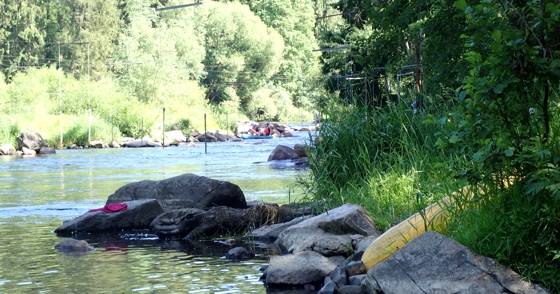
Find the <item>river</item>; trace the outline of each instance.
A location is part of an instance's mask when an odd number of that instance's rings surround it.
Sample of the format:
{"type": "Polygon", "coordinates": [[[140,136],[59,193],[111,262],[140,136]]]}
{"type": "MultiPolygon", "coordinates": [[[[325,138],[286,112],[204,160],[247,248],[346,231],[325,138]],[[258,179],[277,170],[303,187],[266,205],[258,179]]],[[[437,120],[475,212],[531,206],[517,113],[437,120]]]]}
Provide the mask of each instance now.
{"type": "Polygon", "coordinates": [[[260,268],[268,262],[269,256],[266,250],[245,243],[256,255],[254,259],[238,262],[227,261],[223,256],[231,247],[218,241],[162,241],[150,234],[113,233],[109,234],[83,234],[75,237],[89,242],[97,249],[83,256],[68,255],[57,251],[54,246],[62,239],[53,232],[65,220],[72,219],[94,208],[100,208],[115,190],[128,183],[143,180],[160,180],[186,173],[191,173],[237,184],[243,190],[247,201],[266,201],[284,204],[300,196],[290,189],[299,175],[305,176],[308,171],[291,165],[271,166],[267,161],[269,155],[278,144],[292,147],[297,143],[304,143],[308,138],[307,132],[294,132],[295,137],[263,140],[247,140],[239,142],[198,143],[195,147],[142,148],[59,150],[53,155],[29,157],[0,157],[0,293],[239,293],[267,293],[260,280],[260,268]]]}

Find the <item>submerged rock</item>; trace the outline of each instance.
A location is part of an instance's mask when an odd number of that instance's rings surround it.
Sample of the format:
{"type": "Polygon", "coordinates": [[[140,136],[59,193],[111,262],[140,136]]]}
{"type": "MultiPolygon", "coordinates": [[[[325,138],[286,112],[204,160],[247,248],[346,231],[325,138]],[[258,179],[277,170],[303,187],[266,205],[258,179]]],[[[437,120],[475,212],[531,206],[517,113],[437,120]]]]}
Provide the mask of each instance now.
{"type": "Polygon", "coordinates": [[[95,250],[95,248],[85,241],[83,240],[78,240],[71,238],[66,238],[62,240],[58,243],[58,244],[54,246],[54,248],[61,252],[66,254],[77,255],[81,255],[85,254],[90,251],[95,250]]]}
{"type": "Polygon", "coordinates": [[[247,249],[243,247],[237,247],[230,249],[226,255],[226,259],[236,261],[244,260],[254,258],[255,255],[247,249]]]}

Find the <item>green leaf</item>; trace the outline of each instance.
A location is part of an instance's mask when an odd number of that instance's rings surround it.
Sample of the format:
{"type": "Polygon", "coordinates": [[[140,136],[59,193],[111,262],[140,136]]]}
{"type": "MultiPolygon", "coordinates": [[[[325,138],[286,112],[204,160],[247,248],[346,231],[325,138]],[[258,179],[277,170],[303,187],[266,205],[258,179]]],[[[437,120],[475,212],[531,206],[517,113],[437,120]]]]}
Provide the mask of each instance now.
{"type": "Polygon", "coordinates": [[[459,142],[459,137],[456,135],[452,135],[450,139],[449,138],[449,142],[452,144],[456,144],[455,143],[459,142]]]}
{"type": "Polygon", "coordinates": [[[504,88],[503,84],[501,84],[497,85],[497,86],[493,88],[494,93],[499,94],[501,94],[502,93],[504,88]]]}
{"type": "Polygon", "coordinates": [[[465,11],[467,9],[468,5],[466,1],[464,0],[459,0],[454,3],[454,7],[455,7],[460,10],[463,11],[465,11]]]}
{"type": "Polygon", "coordinates": [[[509,149],[508,149],[504,151],[504,155],[508,157],[514,156],[513,155],[513,150],[509,149]]]}
{"type": "Polygon", "coordinates": [[[499,30],[494,30],[492,33],[492,37],[495,41],[499,41],[501,37],[501,31],[499,30]]]}
{"type": "Polygon", "coordinates": [[[460,101],[464,101],[464,100],[466,96],[466,91],[464,90],[460,92],[459,95],[459,99],[460,101]]]}

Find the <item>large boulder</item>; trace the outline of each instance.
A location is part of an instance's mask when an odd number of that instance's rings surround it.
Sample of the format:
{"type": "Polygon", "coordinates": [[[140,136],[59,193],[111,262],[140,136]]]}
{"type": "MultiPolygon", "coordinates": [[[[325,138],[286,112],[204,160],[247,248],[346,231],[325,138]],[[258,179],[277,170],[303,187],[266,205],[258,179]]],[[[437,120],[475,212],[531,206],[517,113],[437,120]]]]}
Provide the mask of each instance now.
{"type": "Polygon", "coordinates": [[[135,139],[123,141],[123,147],[162,147],[162,144],[158,142],[153,141],[149,136],[144,136],[143,138],[139,139],[135,139]]]}
{"type": "Polygon", "coordinates": [[[266,275],[266,284],[281,284],[302,285],[316,282],[321,280],[337,267],[336,263],[318,253],[310,251],[306,251],[295,254],[277,256],[271,256],[266,275]]]}
{"type": "Polygon", "coordinates": [[[198,136],[198,140],[201,142],[218,142],[218,138],[212,134],[210,133],[205,133],[198,136]]]}
{"type": "Polygon", "coordinates": [[[514,271],[497,263],[492,259],[474,254],[468,248],[449,238],[432,231],[428,231],[417,237],[388,258],[370,269],[367,273],[367,277],[361,284],[362,293],[420,293],[548,293],[539,286],[525,281],[514,271]]]}
{"type": "Polygon", "coordinates": [[[299,159],[299,157],[297,153],[291,147],[283,145],[278,145],[272,152],[268,157],[268,161],[279,160],[295,160],[299,159]]]}
{"type": "Polygon", "coordinates": [[[108,145],[106,144],[101,140],[92,140],[90,143],[90,147],[93,148],[104,148],[108,145]]]}
{"type": "Polygon", "coordinates": [[[230,140],[230,138],[227,134],[223,134],[218,131],[217,131],[213,134],[214,138],[215,136],[219,142],[225,142],[229,140],[230,140]]]}
{"type": "Polygon", "coordinates": [[[166,141],[177,142],[186,142],[187,140],[186,136],[184,134],[181,130],[175,130],[171,131],[165,132],[166,141]]]}
{"type": "Polygon", "coordinates": [[[79,232],[98,232],[122,230],[148,229],[151,222],[160,214],[164,212],[158,201],[152,199],[150,200],[141,200],[124,202],[128,205],[126,210],[110,213],[100,211],[92,212],[88,212],[72,220],[64,222],[60,227],[54,231],[59,235],[70,235],[79,232]]]}
{"type": "Polygon", "coordinates": [[[328,211],[320,215],[307,219],[284,230],[279,235],[275,243],[282,253],[296,253],[302,251],[316,251],[326,256],[345,255],[353,251],[361,239],[367,236],[379,234],[371,218],[361,206],[352,204],[346,204],[337,208],[328,211]]]}
{"type": "Polygon", "coordinates": [[[128,184],[116,190],[115,193],[108,197],[107,204],[116,203],[134,200],[149,199],[157,199],[165,211],[186,208],[193,208],[208,209],[214,206],[226,206],[236,208],[245,208],[247,204],[245,197],[240,187],[230,182],[211,179],[203,176],[188,173],[167,179],[161,180],[145,180],[128,184]]]}
{"type": "Polygon", "coordinates": [[[22,151],[23,147],[33,150],[37,153],[39,153],[41,148],[44,147],[48,147],[48,146],[43,139],[41,135],[37,132],[32,130],[29,130],[22,133],[17,137],[18,149],[22,151]]]}

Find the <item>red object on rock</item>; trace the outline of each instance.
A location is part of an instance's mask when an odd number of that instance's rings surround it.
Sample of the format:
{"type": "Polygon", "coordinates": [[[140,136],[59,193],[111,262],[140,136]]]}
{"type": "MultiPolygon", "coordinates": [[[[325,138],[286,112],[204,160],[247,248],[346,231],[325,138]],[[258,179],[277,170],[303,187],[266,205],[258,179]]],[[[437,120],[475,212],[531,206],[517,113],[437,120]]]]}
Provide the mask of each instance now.
{"type": "Polygon", "coordinates": [[[113,204],[108,204],[101,208],[89,210],[88,212],[97,212],[102,211],[108,213],[112,213],[127,210],[127,208],[128,208],[126,203],[111,203],[113,204]]]}

